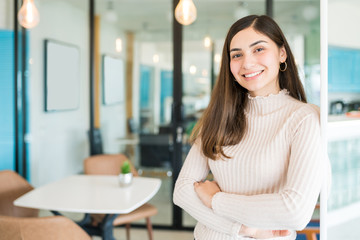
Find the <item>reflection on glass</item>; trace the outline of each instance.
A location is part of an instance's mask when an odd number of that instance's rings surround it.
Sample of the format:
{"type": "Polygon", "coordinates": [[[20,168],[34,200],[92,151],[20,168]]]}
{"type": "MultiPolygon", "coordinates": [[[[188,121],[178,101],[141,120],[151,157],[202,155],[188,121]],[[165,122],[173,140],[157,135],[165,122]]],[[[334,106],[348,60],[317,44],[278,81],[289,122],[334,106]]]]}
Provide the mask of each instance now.
{"type": "MultiPolygon", "coordinates": [[[[153,224],[172,225],[172,172],[171,163],[172,155],[171,119],[172,97],[172,59],[172,46],[171,29],[172,23],[168,16],[171,9],[171,1],[164,2],[154,9],[154,3],[146,0],[136,1],[109,1],[96,0],[96,10],[99,20],[99,41],[100,49],[98,53],[101,57],[105,54],[123,60],[125,64],[124,69],[125,88],[118,93],[124,95],[126,100],[120,103],[109,105],[100,104],[101,131],[104,138],[104,150],[107,154],[120,152],[126,154],[131,160],[142,176],[160,178],[162,182],[161,188],[155,197],[149,202],[158,208],[158,214],[151,219],[153,224]],[[126,144],[118,139],[133,139],[126,144]]],[[[100,99],[104,99],[104,92],[100,91],[100,99]]]]}
{"type": "Polygon", "coordinates": [[[329,152],[328,151],[329,156],[332,166],[332,171],[333,175],[332,180],[332,187],[328,203],[329,211],[342,208],[349,205],[360,201],[360,160],[360,141],[359,137],[354,139],[351,139],[340,141],[329,142],[328,146],[329,152]]]}

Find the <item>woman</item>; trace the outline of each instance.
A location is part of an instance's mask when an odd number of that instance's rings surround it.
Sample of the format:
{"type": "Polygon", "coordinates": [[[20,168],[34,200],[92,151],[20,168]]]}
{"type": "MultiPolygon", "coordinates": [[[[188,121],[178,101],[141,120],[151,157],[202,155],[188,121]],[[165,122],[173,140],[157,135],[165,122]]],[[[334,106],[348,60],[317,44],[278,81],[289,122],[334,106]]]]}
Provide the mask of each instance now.
{"type": "Polygon", "coordinates": [[[194,132],[194,143],[186,159],[175,186],[174,195],[174,203],[184,209],[198,221],[194,231],[195,240],[258,239],[280,239],[293,240],[297,237],[295,231],[304,228],[310,220],[318,198],[323,179],[323,170],[326,163],[322,157],[320,139],[319,115],[317,110],[307,102],[291,50],[280,28],[270,17],[252,15],[239,20],[231,26],[224,43],[220,73],[209,104],[194,132]],[[205,181],[210,169],[214,177],[214,181],[205,181]]]}

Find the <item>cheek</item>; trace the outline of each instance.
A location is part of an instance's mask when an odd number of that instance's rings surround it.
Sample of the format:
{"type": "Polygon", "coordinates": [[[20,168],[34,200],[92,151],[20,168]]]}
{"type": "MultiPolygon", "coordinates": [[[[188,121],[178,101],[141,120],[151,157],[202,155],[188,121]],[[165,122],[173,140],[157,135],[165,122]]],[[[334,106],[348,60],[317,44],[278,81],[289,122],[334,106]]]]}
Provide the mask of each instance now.
{"type": "Polygon", "coordinates": [[[270,67],[275,69],[278,68],[280,62],[280,58],[277,56],[273,54],[271,55],[267,55],[262,58],[262,62],[266,65],[270,67]]]}
{"type": "Polygon", "coordinates": [[[234,61],[230,62],[230,70],[234,77],[236,78],[237,74],[238,76],[239,70],[239,64],[236,64],[236,62],[232,62],[234,61]]]}

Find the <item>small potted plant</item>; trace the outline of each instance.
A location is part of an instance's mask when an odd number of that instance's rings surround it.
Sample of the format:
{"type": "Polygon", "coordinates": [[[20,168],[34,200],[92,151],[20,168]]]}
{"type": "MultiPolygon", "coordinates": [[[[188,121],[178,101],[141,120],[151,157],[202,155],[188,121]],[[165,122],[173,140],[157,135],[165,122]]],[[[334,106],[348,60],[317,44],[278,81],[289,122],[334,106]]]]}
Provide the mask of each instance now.
{"type": "Polygon", "coordinates": [[[132,181],[133,177],[133,175],[131,171],[131,166],[129,161],[127,159],[126,162],[125,160],[121,166],[121,171],[119,175],[119,182],[121,187],[125,187],[130,185],[132,181]]]}

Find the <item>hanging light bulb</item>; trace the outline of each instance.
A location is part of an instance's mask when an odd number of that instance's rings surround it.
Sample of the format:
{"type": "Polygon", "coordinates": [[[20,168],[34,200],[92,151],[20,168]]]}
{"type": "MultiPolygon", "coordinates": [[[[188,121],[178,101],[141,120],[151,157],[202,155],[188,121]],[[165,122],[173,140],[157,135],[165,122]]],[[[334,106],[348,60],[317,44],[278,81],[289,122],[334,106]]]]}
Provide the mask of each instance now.
{"type": "Polygon", "coordinates": [[[22,26],[25,28],[32,28],[36,26],[39,22],[40,19],[38,11],[34,3],[34,0],[24,0],[23,3],[23,4],[18,13],[18,20],[21,26],[22,26]]]}
{"type": "Polygon", "coordinates": [[[115,43],[116,47],[116,52],[121,52],[122,50],[122,39],[121,38],[117,38],[115,43]]]}
{"type": "Polygon", "coordinates": [[[175,17],[178,22],[183,25],[189,25],[193,23],[196,19],[197,15],[197,11],[195,6],[192,0],[180,0],[178,4],[175,9],[175,17]]]}
{"type": "Polygon", "coordinates": [[[207,35],[204,39],[204,47],[209,48],[210,48],[210,47],[212,43],[212,41],[210,37],[208,36],[207,35]]]}

